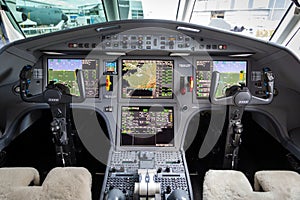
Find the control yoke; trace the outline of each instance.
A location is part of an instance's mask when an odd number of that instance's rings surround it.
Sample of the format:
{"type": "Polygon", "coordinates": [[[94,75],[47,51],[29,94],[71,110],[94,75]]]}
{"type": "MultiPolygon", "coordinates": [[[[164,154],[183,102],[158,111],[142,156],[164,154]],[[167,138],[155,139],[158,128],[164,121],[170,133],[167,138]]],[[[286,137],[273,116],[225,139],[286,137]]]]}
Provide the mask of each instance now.
{"type": "Polygon", "coordinates": [[[72,128],[70,116],[70,103],[75,102],[83,102],[85,99],[85,91],[84,84],[83,75],[81,70],[76,70],[77,81],[80,95],[79,97],[71,95],[68,87],[60,83],[51,82],[46,86],[46,90],[41,93],[42,94],[32,95],[29,91],[29,86],[31,82],[31,78],[33,71],[32,66],[28,65],[24,66],[20,73],[20,95],[23,101],[27,102],[44,103],[49,104],[53,119],[50,125],[53,136],[53,140],[55,144],[57,160],[60,163],[64,166],[73,166],[76,162],[75,148],[73,140],[72,128]]]}
{"type": "Polygon", "coordinates": [[[20,73],[20,90],[21,88],[20,94],[23,101],[28,102],[43,103],[47,103],[50,105],[62,104],[66,103],[77,102],[83,102],[85,99],[85,94],[84,81],[83,77],[82,70],[76,70],[76,74],[79,91],[80,95],[79,97],[75,96],[73,96],[69,93],[69,89],[65,85],[53,82],[51,82],[47,85],[46,89],[43,93],[35,95],[30,94],[29,90],[29,86],[31,82],[31,78],[33,70],[32,66],[28,65],[24,66],[20,73]]]}
{"type": "Polygon", "coordinates": [[[228,112],[229,123],[227,131],[227,135],[226,139],[224,160],[223,167],[226,168],[236,169],[238,164],[239,156],[239,147],[242,143],[241,136],[243,131],[242,116],[246,105],[270,104],[273,99],[274,93],[274,77],[272,72],[268,67],[263,69],[265,91],[266,98],[261,98],[254,96],[252,96],[248,88],[244,84],[232,86],[226,90],[226,97],[216,98],[216,93],[218,86],[220,77],[220,73],[215,70],[212,74],[210,96],[210,100],[212,104],[225,105],[229,107],[228,112]]]}
{"type": "Polygon", "coordinates": [[[248,88],[246,87],[232,86],[236,88],[236,92],[232,94],[225,97],[220,98],[216,98],[215,94],[217,90],[218,84],[220,77],[220,73],[216,71],[215,70],[212,74],[211,86],[210,95],[210,100],[212,104],[221,105],[230,105],[237,106],[239,107],[249,105],[268,104],[272,102],[274,94],[274,77],[272,71],[268,68],[264,68],[263,72],[266,80],[265,84],[267,88],[266,94],[267,98],[261,98],[254,96],[252,96],[248,88]]]}

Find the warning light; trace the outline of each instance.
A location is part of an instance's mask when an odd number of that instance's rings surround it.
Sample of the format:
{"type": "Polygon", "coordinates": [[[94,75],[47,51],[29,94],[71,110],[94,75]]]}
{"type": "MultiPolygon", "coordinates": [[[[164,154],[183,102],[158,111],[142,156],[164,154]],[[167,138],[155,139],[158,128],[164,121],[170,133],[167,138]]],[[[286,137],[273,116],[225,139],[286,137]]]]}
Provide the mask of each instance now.
{"type": "Polygon", "coordinates": [[[113,89],[113,77],[108,75],[106,77],[106,91],[112,91],[113,89]]]}
{"type": "Polygon", "coordinates": [[[218,47],[219,50],[226,50],[227,49],[227,45],[221,44],[219,44],[218,47]]]}
{"type": "Polygon", "coordinates": [[[190,85],[190,92],[192,92],[194,87],[194,80],[192,76],[191,76],[189,81],[190,85]]]}
{"type": "Polygon", "coordinates": [[[240,81],[243,81],[244,79],[244,71],[240,71],[239,78],[240,81]]]}
{"type": "Polygon", "coordinates": [[[71,48],[77,48],[78,46],[78,44],[76,43],[68,43],[68,47],[71,48]]]}

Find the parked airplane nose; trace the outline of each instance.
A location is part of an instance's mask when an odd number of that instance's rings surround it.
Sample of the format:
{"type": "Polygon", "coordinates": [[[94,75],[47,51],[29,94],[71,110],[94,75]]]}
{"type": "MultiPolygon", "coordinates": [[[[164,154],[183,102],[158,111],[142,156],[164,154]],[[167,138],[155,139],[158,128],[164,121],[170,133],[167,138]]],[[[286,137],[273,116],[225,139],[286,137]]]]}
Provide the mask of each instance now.
{"type": "Polygon", "coordinates": [[[66,22],[68,21],[68,16],[67,16],[64,14],[62,14],[62,21],[63,19],[65,23],[66,22]]]}

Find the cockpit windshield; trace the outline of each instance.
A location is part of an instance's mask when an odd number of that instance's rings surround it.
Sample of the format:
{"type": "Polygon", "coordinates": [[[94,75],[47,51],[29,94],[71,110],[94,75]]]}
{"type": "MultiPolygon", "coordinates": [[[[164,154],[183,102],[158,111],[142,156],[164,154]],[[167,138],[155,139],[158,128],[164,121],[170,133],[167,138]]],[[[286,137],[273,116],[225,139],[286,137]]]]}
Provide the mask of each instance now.
{"type": "Polygon", "coordinates": [[[284,15],[291,4],[291,0],[193,0],[191,1],[185,0],[87,0],[12,0],[5,1],[8,7],[14,16],[25,36],[30,37],[82,26],[110,21],[133,19],[161,19],[181,21],[232,31],[248,36],[266,40],[269,40],[284,15]]]}
{"type": "Polygon", "coordinates": [[[0,186],[1,196],[8,200],[36,199],[91,200],[182,200],[265,199],[280,196],[284,199],[300,199],[300,77],[300,0],[0,0],[0,186]]]}

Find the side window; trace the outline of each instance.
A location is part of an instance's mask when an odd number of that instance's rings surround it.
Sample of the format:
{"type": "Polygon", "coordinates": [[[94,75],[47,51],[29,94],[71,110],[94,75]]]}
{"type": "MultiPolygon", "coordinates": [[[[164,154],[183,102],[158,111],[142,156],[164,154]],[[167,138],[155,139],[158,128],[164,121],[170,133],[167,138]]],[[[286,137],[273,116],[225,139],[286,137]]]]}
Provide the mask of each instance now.
{"type": "Polygon", "coordinates": [[[23,39],[24,37],[21,33],[17,31],[13,25],[12,26],[11,21],[9,18],[9,12],[7,15],[7,12],[3,10],[0,10],[0,38],[1,36],[0,44],[0,48],[5,45],[16,40],[23,39]]]}
{"type": "Polygon", "coordinates": [[[292,38],[288,43],[286,46],[296,53],[296,56],[297,54],[299,58],[300,56],[300,42],[299,44],[300,38],[300,23],[299,26],[296,32],[292,38]]]}
{"type": "Polygon", "coordinates": [[[21,29],[26,37],[31,37],[43,34],[59,31],[66,29],[74,28],[80,26],[104,22],[106,22],[106,18],[101,0],[91,0],[87,2],[83,1],[79,2],[75,1],[67,1],[69,2],[61,1],[49,1],[45,2],[44,0],[27,1],[11,0],[6,2],[7,6],[10,10],[21,29]]]}

